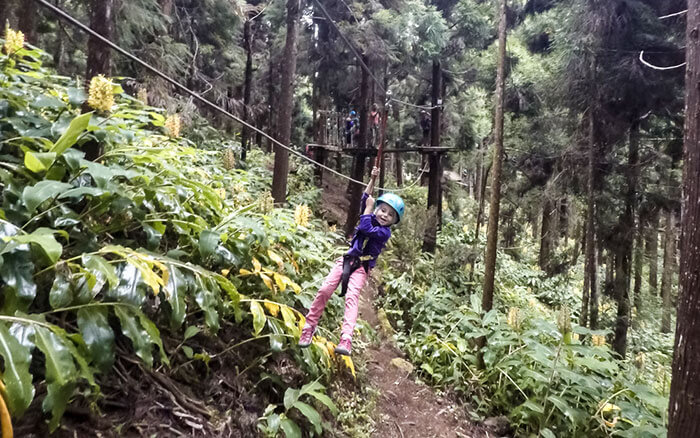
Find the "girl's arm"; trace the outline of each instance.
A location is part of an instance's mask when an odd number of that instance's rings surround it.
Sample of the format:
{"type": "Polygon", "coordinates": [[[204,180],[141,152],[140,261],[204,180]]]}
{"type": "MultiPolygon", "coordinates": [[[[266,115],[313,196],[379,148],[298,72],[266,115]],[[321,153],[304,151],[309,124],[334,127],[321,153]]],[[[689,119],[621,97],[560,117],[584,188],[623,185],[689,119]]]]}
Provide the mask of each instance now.
{"type": "Polygon", "coordinates": [[[379,174],[380,170],[375,165],[372,170],[370,180],[364,192],[365,193],[369,195],[371,195],[374,189],[374,185],[377,177],[379,174]]]}

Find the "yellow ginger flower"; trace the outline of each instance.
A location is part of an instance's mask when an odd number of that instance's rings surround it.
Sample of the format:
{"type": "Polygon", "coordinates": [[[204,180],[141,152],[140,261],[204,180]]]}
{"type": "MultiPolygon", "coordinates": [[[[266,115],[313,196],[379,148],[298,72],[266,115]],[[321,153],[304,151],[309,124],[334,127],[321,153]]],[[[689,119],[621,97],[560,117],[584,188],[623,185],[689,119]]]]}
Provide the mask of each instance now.
{"type": "Polygon", "coordinates": [[[606,344],[606,340],[605,336],[599,335],[592,335],[591,341],[594,346],[605,346],[606,344]]]}
{"type": "Polygon", "coordinates": [[[224,151],[223,158],[223,165],[226,170],[230,170],[234,168],[235,164],[235,157],[233,152],[232,149],[228,148],[224,151]]]}
{"type": "Polygon", "coordinates": [[[294,220],[297,225],[306,227],[309,223],[309,219],[311,214],[311,211],[308,206],[304,205],[305,204],[301,204],[296,207],[294,215],[294,220]]]}
{"type": "Polygon", "coordinates": [[[168,116],[165,121],[165,126],[171,138],[176,138],[180,136],[181,121],[179,115],[175,114],[168,116]]]}
{"type": "Polygon", "coordinates": [[[511,307],[509,310],[507,317],[507,321],[508,325],[514,329],[518,329],[520,325],[520,316],[519,318],[520,309],[517,307],[511,307]]]}
{"type": "Polygon", "coordinates": [[[329,227],[329,232],[334,233],[337,231],[337,228],[336,224],[334,224],[329,227]]]}
{"type": "Polygon", "coordinates": [[[227,199],[226,198],[226,190],[223,188],[217,188],[215,190],[218,196],[223,200],[227,199]]]}
{"type": "Polygon", "coordinates": [[[271,194],[268,192],[260,198],[260,208],[263,213],[267,213],[271,212],[274,208],[274,199],[271,194]]]}
{"type": "Polygon", "coordinates": [[[635,357],[634,362],[636,366],[640,370],[644,368],[645,362],[646,357],[644,352],[639,352],[635,357]]]}
{"type": "Polygon", "coordinates": [[[20,31],[15,31],[7,27],[5,31],[5,39],[4,50],[6,54],[10,55],[16,52],[22,48],[24,44],[24,34],[20,31]]]}
{"type": "Polygon", "coordinates": [[[109,111],[114,104],[113,89],[113,83],[102,75],[99,75],[92,78],[90,82],[88,101],[89,106],[100,111],[109,111]]]}
{"type": "Polygon", "coordinates": [[[561,308],[561,309],[558,315],[557,324],[559,329],[562,334],[568,333],[572,331],[570,310],[565,306],[561,308]]]}
{"type": "Polygon", "coordinates": [[[147,105],[148,103],[148,92],[146,88],[140,88],[137,93],[137,99],[147,105]]]}

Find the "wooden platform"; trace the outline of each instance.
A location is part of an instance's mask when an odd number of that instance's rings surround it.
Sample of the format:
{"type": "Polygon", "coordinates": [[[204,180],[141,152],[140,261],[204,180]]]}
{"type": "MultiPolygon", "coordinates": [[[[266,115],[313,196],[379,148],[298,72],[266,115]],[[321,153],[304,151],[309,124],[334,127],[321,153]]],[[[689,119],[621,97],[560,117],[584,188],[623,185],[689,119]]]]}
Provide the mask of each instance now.
{"type": "MultiPolygon", "coordinates": [[[[376,156],[378,150],[374,148],[355,148],[351,147],[343,148],[332,145],[328,145],[308,144],[307,147],[314,149],[320,149],[331,152],[337,152],[352,155],[359,155],[376,156]]],[[[384,149],[383,153],[390,153],[417,152],[424,154],[439,153],[446,153],[457,148],[451,147],[416,146],[416,147],[389,149],[384,149]]]]}

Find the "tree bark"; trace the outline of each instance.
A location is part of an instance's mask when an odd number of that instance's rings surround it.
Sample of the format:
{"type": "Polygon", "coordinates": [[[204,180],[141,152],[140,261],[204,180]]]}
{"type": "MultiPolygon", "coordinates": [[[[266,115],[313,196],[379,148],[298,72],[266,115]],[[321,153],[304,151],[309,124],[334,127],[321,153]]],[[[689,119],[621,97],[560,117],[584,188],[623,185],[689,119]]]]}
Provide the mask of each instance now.
{"type": "Polygon", "coordinates": [[[504,106],[505,70],[506,42],[506,0],[500,0],[500,15],[498,35],[499,44],[497,76],[496,83],[496,106],[494,122],[494,147],[491,192],[487,233],[487,245],[485,258],[484,277],[482,301],[482,309],[485,313],[492,309],[493,301],[497,243],[498,237],[498,225],[500,205],[502,164],[504,152],[503,147],[504,106]]]}
{"type": "MultiPolygon", "coordinates": [[[[436,153],[432,153],[422,155],[427,158],[430,167],[429,174],[428,200],[427,205],[431,219],[428,224],[424,238],[423,247],[424,251],[432,253],[435,251],[437,230],[440,228],[442,216],[442,205],[440,193],[441,175],[441,155],[436,153]]],[[[432,99],[431,101],[433,108],[431,112],[431,146],[439,146],[441,129],[440,122],[441,111],[439,106],[442,102],[441,94],[442,86],[442,72],[439,60],[434,60],[432,68],[432,99]]]]}
{"type": "Polygon", "coordinates": [[[673,272],[675,271],[675,217],[673,212],[669,210],[665,215],[665,224],[663,262],[663,268],[661,282],[662,310],[661,333],[670,333],[671,329],[671,305],[673,272]]]}
{"type": "MultiPolygon", "coordinates": [[[[91,78],[100,74],[107,76],[111,76],[111,49],[95,37],[90,36],[88,40],[87,49],[87,59],[86,80],[89,82],[91,78]]],[[[90,3],[90,27],[105,38],[112,41],[114,28],[113,16],[114,0],[92,0],[90,3]]]]}
{"type": "Polygon", "coordinates": [[[655,296],[658,292],[658,235],[660,215],[658,209],[655,209],[651,216],[646,236],[646,250],[649,266],[649,285],[650,295],[655,296]]]}
{"type": "Polygon", "coordinates": [[[8,25],[12,28],[14,28],[16,24],[14,20],[14,16],[15,4],[16,0],[4,0],[0,6],[0,31],[4,39],[6,25],[8,25]]]}
{"type": "MultiPolygon", "coordinates": [[[[31,44],[38,45],[36,25],[36,20],[38,12],[38,4],[32,0],[22,1],[22,7],[19,13],[18,29],[23,32],[25,36],[25,40],[31,44]]],[[[4,38],[4,25],[3,28],[3,36],[4,38]]]]}
{"type": "MultiPolygon", "coordinates": [[[[273,108],[276,108],[274,80],[275,78],[274,71],[273,47],[272,38],[269,38],[268,45],[269,54],[268,73],[268,82],[267,86],[268,98],[267,125],[270,136],[274,138],[278,138],[276,127],[277,129],[273,108]]],[[[270,153],[273,149],[273,144],[272,140],[268,139],[267,144],[267,152],[270,153]]]]}
{"type": "Polygon", "coordinates": [[[595,187],[594,182],[596,173],[595,170],[595,162],[597,145],[595,131],[595,112],[593,108],[589,108],[588,120],[589,124],[589,138],[587,180],[587,193],[586,236],[585,263],[584,270],[585,274],[588,278],[588,284],[590,292],[590,298],[589,327],[593,330],[597,329],[598,325],[598,287],[597,283],[596,238],[595,228],[596,220],[596,210],[595,187]]]}
{"type": "MultiPolygon", "coordinates": [[[[643,242],[641,230],[638,224],[635,249],[634,260],[634,285],[633,290],[634,302],[634,306],[636,310],[637,319],[639,319],[643,311],[644,302],[642,294],[642,284],[643,252],[643,242]]],[[[636,320],[633,320],[633,324],[637,325],[636,320]]]]}
{"type": "Polygon", "coordinates": [[[679,289],[675,343],[669,406],[669,417],[668,438],[695,437],[700,435],[700,228],[700,205],[697,201],[700,197],[700,0],[688,0],[686,56],[688,63],[686,69],[686,83],[683,183],[679,289]]]}
{"type": "MultiPolygon", "coordinates": [[[[251,123],[250,110],[250,104],[253,81],[253,73],[252,60],[253,56],[252,49],[252,23],[249,16],[244,23],[243,44],[246,54],[246,60],[244,76],[243,116],[243,120],[248,123],[251,123]]],[[[249,148],[249,140],[250,132],[248,127],[243,124],[241,131],[241,160],[245,161],[247,156],[247,152],[249,148]]]]}
{"type": "Polygon", "coordinates": [[[542,206],[542,215],[540,239],[540,247],[538,263],[541,270],[546,272],[550,272],[550,262],[553,245],[554,236],[556,232],[552,224],[553,220],[555,205],[549,197],[545,193],[542,206]]]}
{"type": "Polygon", "coordinates": [[[635,217],[638,171],[639,129],[639,122],[634,122],[630,128],[629,143],[628,165],[626,170],[627,188],[625,198],[625,208],[619,220],[621,233],[618,257],[619,268],[616,275],[616,295],[618,299],[618,310],[613,348],[623,359],[626,353],[628,331],[631,318],[629,288],[631,277],[631,263],[635,237],[635,217]]]}
{"type": "MultiPolygon", "coordinates": [[[[590,295],[590,276],[584,271],[584,279],[582,295],[582,302],[579,323],[581,326],[586,327],[588,323],[590,295]]],[[[584,233],[582,231],[581,236],[581,240],[585,241],[583,242],[584,252],[588,253],[586,248],[589,244],[586,238],[584,233]]],[[[584,229],[588,228],[584,226],[584,229]]]]}
{"type": "MultiPolygon", "coordinates": [[[[279,110],[279,141],[285,145],[290,145],[294,103],[293,98],[297,50],[296,46],[297,34],[297,23],[300,11],[300,0],[287,0],[287,13],[286,22],[287,32],[281,69],[281,86],[279,110]]],[[[272,188],[272,195],[276,204],[283,204],[286,200],[287,181],[289,168],[289,151],[275,145],[275,157],[272,188]]]]}

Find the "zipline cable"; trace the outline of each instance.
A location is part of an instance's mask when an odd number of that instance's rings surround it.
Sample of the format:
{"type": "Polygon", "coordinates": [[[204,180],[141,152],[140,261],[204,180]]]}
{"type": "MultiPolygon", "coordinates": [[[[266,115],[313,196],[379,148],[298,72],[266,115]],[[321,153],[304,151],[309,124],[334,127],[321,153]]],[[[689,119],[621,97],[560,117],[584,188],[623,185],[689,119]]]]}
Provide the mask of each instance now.
{"type": "MultiPolygon", "coordinates": [[[[50,3],[45,0],[35,0],[36,2],[50,10],[57,15],[87,33],[97,38],[111,48],[144,67],[163,79],[164,80],[202,103],[256,132],[268,139],[278,146],[301,158],[342,178],[360,185],[365,186],[365,182],[354,179],[339,172],[334,169],[319,163],[288,146],[287,146],[260,129],[246,122],[228,111],[206,99],[173,79],[164,73],[132,54],[101,35],[89,27],[85,25],[61,9],[50,3]]],[[[397,192],[405,190],[407,188],[394,188],[378,187],[376,189],[391,192],[397,192]]]]}
{"type": "MultiPolygon", "coordinates": [[[[355,56],[362,67],[368,74],[384,94],[389,94],[385,88],[376,77],[364,61],[363,58],[352,42],[342,33],[337,25],[323,5],[320,0],[313,0],[317,5],[326,19],[333,27],[338,34],[355,56]]],[[[443,105],[431,106],[417,105],[394,98],[390,98],[389,100],[402,104],[422,109],[431,110],[435,108],[441,108],[443,105]]]]}

